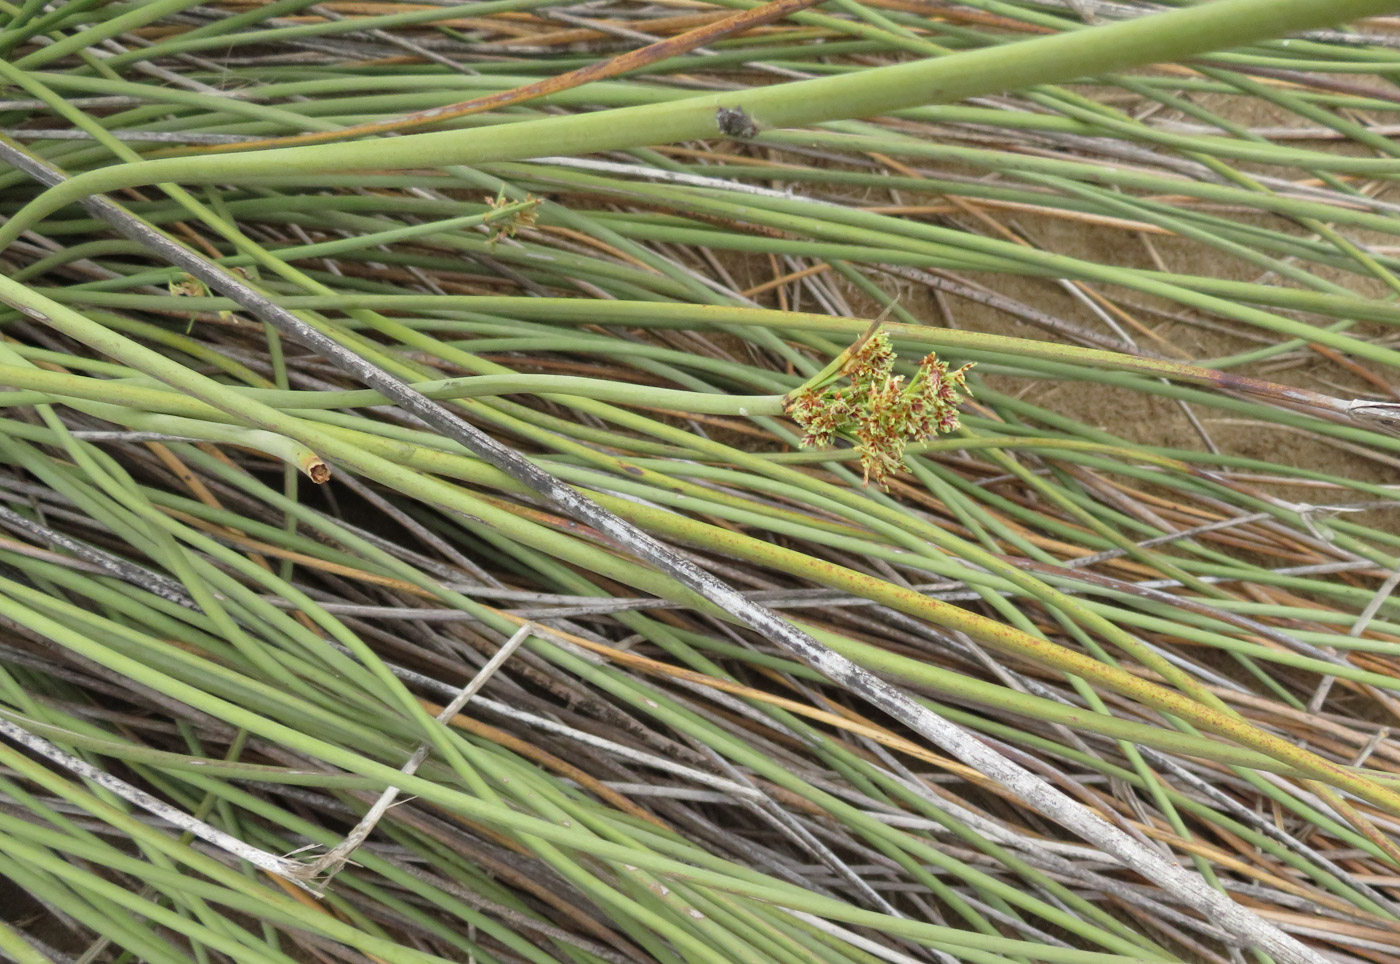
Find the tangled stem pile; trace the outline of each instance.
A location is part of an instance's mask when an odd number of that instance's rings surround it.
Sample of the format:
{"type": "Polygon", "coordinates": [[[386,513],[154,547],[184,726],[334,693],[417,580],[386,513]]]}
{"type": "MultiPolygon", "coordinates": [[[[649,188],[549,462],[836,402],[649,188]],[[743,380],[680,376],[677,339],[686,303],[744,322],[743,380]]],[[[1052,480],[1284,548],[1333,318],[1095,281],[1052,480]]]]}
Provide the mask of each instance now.
{"type": "Polygon", "coordinates": [[[1388,964],[1400,958],[1400,611],[1397,519],[1400,239],[1400,22],[1369,0],[783,2],[780,16],[742,0],[485,0],[479,3],[15,2],[0,7],[0,439],[0,955],[23,961],[480,964],[1187,964],[1263,960],[1197,898],[1205,892],[1302,949],[1292,961],[1388,964]],[[870,701],[637,555],[614,526],[592,525],[471,450],[267,320],[269,305],[446,408],[475,431],[673,549],[696,572],[771,612],[1187,875],[1197,890],[1132,870],[1093,834],[1069,826],[870,701]],[[1148,17],[1228,17],[1229,34],[1159,30],[1148,17]],[[195,252],[240,289],[196,279],[177,252],[195,252]],[[787,85],[820,81],[829,98],[786,97],[787,85]]]}

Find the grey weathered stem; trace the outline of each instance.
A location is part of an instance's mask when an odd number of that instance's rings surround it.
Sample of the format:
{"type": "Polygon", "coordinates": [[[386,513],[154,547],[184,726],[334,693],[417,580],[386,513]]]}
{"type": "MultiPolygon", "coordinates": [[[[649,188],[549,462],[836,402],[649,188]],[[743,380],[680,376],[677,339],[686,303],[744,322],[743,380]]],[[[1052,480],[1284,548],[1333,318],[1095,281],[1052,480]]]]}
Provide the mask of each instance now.
{"type": "MultiPolygon", "coordinates": [[[[912,699],[905,692],[841,655],[689,561],[674,550],[609,511],[431,399],[309,325],[232,274],[167,237],[105,198],[91,196],[81,201],[90,213],[239,304],[242,308],[330,362],[363,385],[371,387],[404,410],[549,500],[555,507],[586,524],[791,653],[818,672],[898,720],[957,759],[1001,785],[1033,809],[1112,856],[1227,931],[1244,945],[1267,951],[1280,964],[1328,964],[1327,959],[1251,911],[1210,887],[1201,876],[1169,861],[954,724],[912,699]]],[[[0,157],[49,186],[65,181],[63,174],[14,145],[0,140],[0,157]]]]}
{"type": "Polygon", "coordinates": [[[85,780],[89,781],[174,826],[237,858],[244,860],[261,869],[304,886],[298,879],[298,863],[256,848],[168,804],[111,774],[67,753],[54,744],[8,719],[0,718],[0,734],[21,746],[85,780]]]}

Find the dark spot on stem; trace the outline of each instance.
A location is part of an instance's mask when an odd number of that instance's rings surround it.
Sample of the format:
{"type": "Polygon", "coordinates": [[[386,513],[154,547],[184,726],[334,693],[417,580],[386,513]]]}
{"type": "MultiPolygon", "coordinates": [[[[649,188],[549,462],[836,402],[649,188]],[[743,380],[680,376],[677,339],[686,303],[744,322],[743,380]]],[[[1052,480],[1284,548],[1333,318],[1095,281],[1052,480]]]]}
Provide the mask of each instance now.
{"type": "Polygon", "coordinates": [[[753,137],[759,132],[753,121],[742,108],[734,107],[721,107],[716,110],[716,119],[720,132],[730,137],[741,139],[748,139],[753,137]]]}

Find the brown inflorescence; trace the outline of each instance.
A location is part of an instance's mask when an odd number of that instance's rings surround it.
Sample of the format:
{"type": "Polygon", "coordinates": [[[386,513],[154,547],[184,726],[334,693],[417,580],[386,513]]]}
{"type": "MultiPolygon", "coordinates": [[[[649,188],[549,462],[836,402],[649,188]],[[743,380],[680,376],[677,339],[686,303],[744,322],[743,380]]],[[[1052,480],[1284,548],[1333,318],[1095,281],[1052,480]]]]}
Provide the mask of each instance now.
{"type": "Polygon", "coordinates": [[[873,481],[887,488],[888,477],[902,467],[906,444],[959,428],[958,406],[970,392],[965,382],[970,363],[953,371],[933,353],[925,356],[912,380],[906,385],[903,377],[893,374],[895,355],[886,336],[878,332],[853,352],[840,374],[850,379],[850,387],[807,386],[789,395],[787,412],[806,432],[801,444],[807,447],[829,446],[838,434],[853,438],[860,453],[865,483],[873,481]]]}

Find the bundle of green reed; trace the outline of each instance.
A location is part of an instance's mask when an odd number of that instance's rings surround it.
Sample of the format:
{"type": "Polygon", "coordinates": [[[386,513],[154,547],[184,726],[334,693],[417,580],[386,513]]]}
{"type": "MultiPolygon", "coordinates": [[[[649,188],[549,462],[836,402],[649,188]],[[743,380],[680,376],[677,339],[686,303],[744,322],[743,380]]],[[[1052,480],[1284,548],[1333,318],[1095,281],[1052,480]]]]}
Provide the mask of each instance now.
{"type": "Polygon", "coordinates": [[[1394,527],[1400,250],[1396,3],[1332,0],[1137,3],[1094,0],[745,0],[121,3],[0,3],[0,876],[0,953],[16,961],[425,961],[708,964],[930,962],[1388,962],[1400,955],[1400,749],[1389,736],[1400,709],[1400,532],[1394,527]]]}

